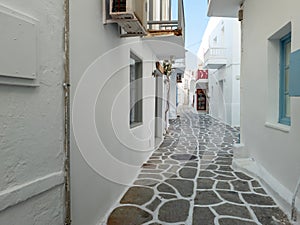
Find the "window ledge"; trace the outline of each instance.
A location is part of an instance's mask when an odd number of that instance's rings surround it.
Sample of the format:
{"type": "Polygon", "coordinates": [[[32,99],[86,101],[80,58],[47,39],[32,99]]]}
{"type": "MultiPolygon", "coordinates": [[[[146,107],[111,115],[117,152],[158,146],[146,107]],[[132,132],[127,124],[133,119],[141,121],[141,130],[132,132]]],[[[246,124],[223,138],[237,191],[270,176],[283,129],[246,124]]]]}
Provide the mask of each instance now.
{"type": "Polygon", "coordinates": [[[291,132],[290,131],[290,126],[285,125],[277,123],[266,122],[265,125],[265,127],[271,128],[277,130],[287,133],[291,132]]]}
{"type": "Polygon", "coordinates": [[[130,129],[133,129],[139,127],[144,123],[140,122],[132,122],[134,123],[130,124],[130,129]]]}
{"type": "Polygon", "coordinates": [[[16,78],[18,77],[9,77],[1,76],[0,74],[0,85],[18,86],[31,87],[39,87],[40,85],[39,81],[36,79],[16,78]]]}

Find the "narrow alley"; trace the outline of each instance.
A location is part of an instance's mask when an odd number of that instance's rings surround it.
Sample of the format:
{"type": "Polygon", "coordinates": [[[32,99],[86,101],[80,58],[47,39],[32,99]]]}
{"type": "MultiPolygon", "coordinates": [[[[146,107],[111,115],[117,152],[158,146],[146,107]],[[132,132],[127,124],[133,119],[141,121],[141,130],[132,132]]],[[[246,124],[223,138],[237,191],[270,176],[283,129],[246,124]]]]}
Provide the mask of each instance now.
{"type": "Polygon", "coordinates": [[[232,146],[239,141],[239,130],[222,123],[205,114],[199,114],[191,108],[186,107],[180,110],[180,117],[171,121],[170,132],[163,143],[143,166],[137,179],[122,198],[108,217],[107,224],[111,225],[128,224],[132,225],[145,224],[152,225],[159,224],[232,225],[252,225],[256,224],[265,225],[279,225],[290,224],[287,217],[261,186],[257,180],[241,172],[237,171],[232,167],[233,153],[232,146]]]}
{"type": "Polygon", "coordinates": [[[240,0],[72,0],[0,0],[0,220],[0,225],[300,225],[300,24],[300,0],[281,1],[240,0]]]}

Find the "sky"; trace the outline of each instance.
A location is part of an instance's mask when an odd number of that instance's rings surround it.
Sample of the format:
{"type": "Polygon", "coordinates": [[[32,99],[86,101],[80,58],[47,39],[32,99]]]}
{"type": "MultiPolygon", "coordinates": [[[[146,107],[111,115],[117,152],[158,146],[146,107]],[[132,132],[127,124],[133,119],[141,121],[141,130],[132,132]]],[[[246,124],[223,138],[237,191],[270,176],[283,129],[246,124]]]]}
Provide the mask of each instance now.
{"type": "Polygon", "coordinates": [[[185,16],[185,43],[186,49],[190,51],[192,53],[197,55],[198,50],[201,43],[202,37],[205,31],[209,18],[208,16],[207,18],[207,6],[208,8],[207,0],[184,0],[185,16]]]}

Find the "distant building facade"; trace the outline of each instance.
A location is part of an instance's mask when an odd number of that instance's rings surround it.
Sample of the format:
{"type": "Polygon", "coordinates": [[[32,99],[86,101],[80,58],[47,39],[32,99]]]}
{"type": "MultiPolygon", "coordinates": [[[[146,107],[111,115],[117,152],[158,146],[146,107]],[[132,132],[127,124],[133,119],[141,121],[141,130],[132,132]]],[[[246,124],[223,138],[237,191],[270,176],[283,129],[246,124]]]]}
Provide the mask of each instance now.
{"type": "Polygon", "coordinates": [[[275,192],[287,213],[291,215],[291,207],[293,202],[299,213],[300,205],[300,193],[295,191],[299,185],[300,167],[299,135],[300,131],[300,44],[300,28],[299,1],[292,0],[287,3],[280,0],[269,1],[249,0],[240,1],[230,0],[225,2],[220,0],[210,0],[208,10],[209,16],[222,16],[238,18],[241,22],[242,49],[241,60],[241,145],[235,152],[234,166],[242,170],[246,170],[260,178],[262,182],[268,186],[271,191],[275,192]]]}
{"type": "Polygon", "coordinates": [[[209,100],[209,114],[213,117],[222,121],[232,126],[240,126],[240,24],[236,19],[222,18],[215,22],[210,21],[204,35],[208,38],[203,40],[199,50],[200,57],[203,61],[203,67],[208,70],[208,89],[207,96],[209,100]]]}

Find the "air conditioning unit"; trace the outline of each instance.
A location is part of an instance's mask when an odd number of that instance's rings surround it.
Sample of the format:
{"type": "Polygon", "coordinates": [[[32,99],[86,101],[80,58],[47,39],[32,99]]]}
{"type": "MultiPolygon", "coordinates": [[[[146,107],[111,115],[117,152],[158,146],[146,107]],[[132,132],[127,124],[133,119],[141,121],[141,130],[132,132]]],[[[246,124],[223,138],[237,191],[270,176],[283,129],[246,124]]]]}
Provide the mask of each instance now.
{"type": "Polygon", "coordinates": [[[127,36],[143,36],[147,34],[147,29],[146,31],[147,23],[147,0],[110,0],[110,15],[113,21],[117,22],[125,32],[126,32],[127,36]]]}

